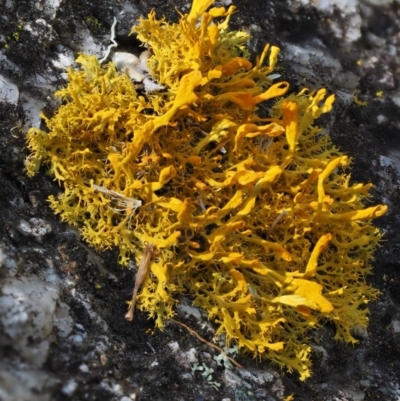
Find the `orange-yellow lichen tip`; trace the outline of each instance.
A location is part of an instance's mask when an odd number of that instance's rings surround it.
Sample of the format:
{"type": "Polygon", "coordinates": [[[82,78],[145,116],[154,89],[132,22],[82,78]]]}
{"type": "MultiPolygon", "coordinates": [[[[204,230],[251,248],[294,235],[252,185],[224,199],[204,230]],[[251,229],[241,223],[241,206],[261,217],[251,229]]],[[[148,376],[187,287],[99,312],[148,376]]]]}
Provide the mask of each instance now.
{"type": "Polygon", "coordinates": [[[216,1],[214,0],[193,0],[193,1],[190,13],[186,17],[189,22],[193,22],[197,20],[200,16],[202,14],[216,1]]]}

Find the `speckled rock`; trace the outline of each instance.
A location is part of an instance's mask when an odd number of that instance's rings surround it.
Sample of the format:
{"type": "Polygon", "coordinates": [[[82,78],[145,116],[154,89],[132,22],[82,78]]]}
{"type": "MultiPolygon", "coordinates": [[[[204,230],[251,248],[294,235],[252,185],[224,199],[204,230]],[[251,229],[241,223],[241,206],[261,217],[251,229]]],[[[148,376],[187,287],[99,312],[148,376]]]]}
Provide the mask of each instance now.
{"type": "MultiPolygon", "coordinates": [[[[279,74],[297,90],[305,86],[314,89],[324,86],[338,95],[334,112],[319,121],[324,132],[329,132],[337,145],[354,159],[354,180],[375,183],[374,201],[389,204],[389,214],[377,222],[386,234],[377,257],[371,283],[382,292],[379,301],[367,306],[371,309],[369,333],[358,333],[359,344],[353,347],[332,341],[333,329],[329,326],[313,333],[313,377],[301,384],[296,376],[243,356],[231,355],[244,367],[228,369],[217,350],[200,341],[183,327],[170,323],[163,332],[154,331],[154,323],[138,311],[133,324],[125,321],[126,300],[131,296],[135,268],[122,269],[117,265],[115,250],[97,253],[82,242],[76,229],[66,226],[51,211],[46,200],[50,194],[57,196],[62,190],[44,173],[32,180],[24,174],[24,135],[29,126],[41,126],[40,112],[50,115],[59,103],[51,95],[65,83],[65,71],[82,51],[102,57],[110,43],[112,19],[117,18],[116,35],[118,47],[112,50],[140,55],[143,49],[133,36],[127,36],[135,19],[155,8],[158,16],[166,15],[168,21],[178,19],[175,7],[185,13],[190,5],[187,1],[69,1],[47,0],[34,2],[8,0],[2,2],[0,21],[0,171],[0,347],[2,354],[0,365],[0,399],[10,401],[65,401],[190,400],[277,401],[294,393],[296,401],[322,400],[329,401],[396,401],[400,399],[399,317],[400,303],[400,195],[399,189],[400,156],[399,123],[400,103],[400,29],[398,1],[382,0],[295,0],[247,1],[243,0],[223,1],[217,4],[234,4],[240,10],[232,18],[232,27],[252,32],[251,48],[256,54],[268,41],[282,48],[279,74]]],[[[215,331],[203,314],[183,297],[176,316],[208,341],[224,347],[226,342],[214,339],[215,331]]]]}

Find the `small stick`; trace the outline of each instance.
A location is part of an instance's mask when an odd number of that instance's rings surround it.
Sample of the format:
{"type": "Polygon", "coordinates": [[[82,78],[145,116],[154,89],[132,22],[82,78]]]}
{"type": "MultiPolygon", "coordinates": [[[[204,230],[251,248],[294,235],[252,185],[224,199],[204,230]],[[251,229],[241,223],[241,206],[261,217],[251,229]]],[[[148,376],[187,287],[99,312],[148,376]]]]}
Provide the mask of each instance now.
{"type": "Polygon", "coordinates": [[[92,187],[94,190],[107,196],[116,201],[120,206],[125,208],[126,209],[130,208],[135,210],[139,207],[142,206],[142,201],[139,200],[134,198],[124,196],[124,195],[118,192],[110,190],[102,186],[94,185],[93,183],[92,187]]]}
{"type": "Polygon", "coordinates": [[[130,305],[128,311],[125,316],[125,320],[132,321],[134,316],[134,310],[138,291],[147,275],[151,262],[152,258],[159,253],[156,247],[153,243],[148,243],[145,248],[143,257],[139,266],[138,271],[136,277],[131,304],[130,305]]]}
{"type": "Polygon", "coordinates": [[[202,210],[202,211],[206,211],[207,210],[204,204],[203,199],[201,195],[198,196],[199,205],[202,210]]]}
{"type": "Polygon", "coordinates": [[[110,190],[102,186],[94,185],[93,183],[92,188],[96,191],[107,196],[115,203],[117,207],[115,208],[109,206],[114,212],[119,213],[126,212],[127,215],[129,215],[128,224],[128,228],[131,229],[131,220],[137,208],[142,207],[142,201],[131,197],[127,197],[120,193],[115,191],[110,190]]]}
{"type": "Polygon", "coordinates": [[[275,227],[283,217],[284,217],[289,213],[285,210],[278,215],[271,225],[267,233],[266,238],[268,240],[270,235],[275,227]]]}
{"type": "Polygon", "coordinates": [[[209,346],[214,348],[219,351],[222,355],[230,360],[235,366],[239,368],[243,368],[243,366],[242,366],[232,358],[227,355],[220,347],[210,342],[209,342],[203,338],[195,331],[183,323],[178,321],[174,319],[170,319],[170,320],[179,325],[180,325],[185,328],[192,334],[196,336],[199,340],[203,342],[209,346]]]}

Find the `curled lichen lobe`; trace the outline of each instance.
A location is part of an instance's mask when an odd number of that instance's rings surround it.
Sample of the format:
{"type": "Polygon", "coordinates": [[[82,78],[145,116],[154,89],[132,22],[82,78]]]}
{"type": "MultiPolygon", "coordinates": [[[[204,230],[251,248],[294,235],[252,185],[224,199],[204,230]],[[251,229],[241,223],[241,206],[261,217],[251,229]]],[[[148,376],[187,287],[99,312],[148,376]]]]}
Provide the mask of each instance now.
{"type": "Polygon", "coordinates": [[[45,118],[48,130],[31,129],[28,134],[29,157],[27,166],[29,174],[35,174],[42,163],[47,163],[51,174],[65,187],[61,198],[50,197],[51,206],[66,221],[79,226],[85,240],[97,248],[116,246],[120,251],[120,263],[126,265],[132,255],[143,261],[141,250],[146,241],[160,251],[158,257],[149,261],[150,271],[138,297],[139,306],[157,319],[158,327],[173,314],[174,294],[185,291],[219,324],[218,333],[225,333],[228,341],[235,340],[241,349],[269,358],[281,365],[299,371],[302,379],[310,375],[307,330],[329,319],[337,326],[336,338],[355,343],[350,330],[356,326],[366,327],[368,310],[363,305],[376,297],[377,291],[365,283],[365,277],[370,273],[372,256],[381,235],[370,220],[385,213],[386,206],[364,206],[371,184],[351,183],[349,171],[350,160],[331,143],[330,138],[314,125],[314,120],[332,109],[334,98],[323,89],[316,92],[303,91],[284,97],[290,84],[271,80],[279,49],[268,45],[254,63],[246,50],[247,34],[228,30],[228,21],[235,8],[208,8],[214,1],[195,0],[191,12],[174,24],[158,19],[153,12],[132,29],[151,52],[148,62],[149,77],[163,89],[149,93],[134,85],[126,74],[117,72],[112,62],[102,68],[95,57],[81,55],[77,60],[83,69],[68,71],[69,85],[55,94],[64,102],[52,118],[45,118]],[[267,117],[258,112],[260,104],[270,111],[267,117]]]}

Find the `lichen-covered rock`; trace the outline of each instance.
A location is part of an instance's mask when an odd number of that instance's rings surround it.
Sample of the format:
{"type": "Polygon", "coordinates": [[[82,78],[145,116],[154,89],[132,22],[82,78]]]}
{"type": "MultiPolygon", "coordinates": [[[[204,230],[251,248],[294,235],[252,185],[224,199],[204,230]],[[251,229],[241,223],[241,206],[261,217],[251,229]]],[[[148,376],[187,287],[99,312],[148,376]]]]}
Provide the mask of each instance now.
{"type": "Polygon", "coordinates": [[[209,8],[214,1],[196,0],[190,12],[174,24],[156,18],[154,12],[132,29],[153,54],[148,59],[148,70],[152,80],[163,89],[150,93],[134,85],[126,74],[118,72],[112,62],[103,68],[95,57],[81,55],[77,60],[83,70],[69,69],[69,85],[55,94],[65,102],[52,118],[45,118],[48,132],[33,128],[28,135],[28,146],[31,151],[27,166],[29,174],[34,175],[42,163],[47,163],[53,176],[64,186],[65,192],[59,199],[50,197],[51,206],[65,221],[80,226],[83,237],[96,248],[119,247],[120,263],[126,265],[133,252],[140,260],[142,247],[147,241],[159,249],[161,255],[151,262],[151,272],[138,299],[139,307],[155,317],[158,327],[173,315],[174,295],[184,291],[219,324],[218,334],[225,333],[228,341],[235,340],[241,349],[272,360],[281,366],[298,371],[302,380],[310,375],[308,330],[330,319],[336,326],[336,339],[356,343],[351,331],[354,326],[366,327],[368,320],[365,304],[376,297],[377,291],[364,282],[381,233],[371,225],[371,219],[384,215],[387,206],[364,206],[371,184],[350,183],[349,158],[339,151],[313,122],[331,109],[335,96],[327,96],[324,89],[312,93],[306,90],[284,97],[290,87],[287,82],[274,83],[271,75],[277,62],[278,48],[267,45],[253,65],[245,45],[250,36],[242,32],[228,30],[228,21],[235,8],[209,8]],[[262,115],[261,106],[267,108],[269,116],[262,115]]]}

